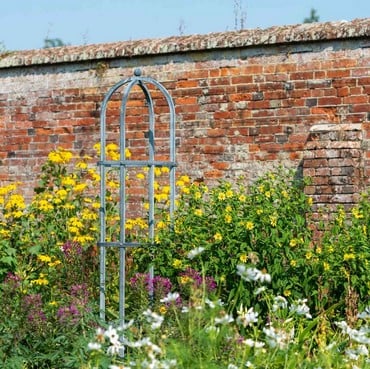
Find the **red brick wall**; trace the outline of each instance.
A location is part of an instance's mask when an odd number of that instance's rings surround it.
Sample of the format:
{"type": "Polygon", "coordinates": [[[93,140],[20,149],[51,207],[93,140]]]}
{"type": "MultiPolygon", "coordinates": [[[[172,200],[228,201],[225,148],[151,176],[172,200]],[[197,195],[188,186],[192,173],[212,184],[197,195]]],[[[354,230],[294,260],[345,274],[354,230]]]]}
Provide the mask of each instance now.
{"type": "MultiPolygon", "coordinates": [[[[22,181],[30,194],[41,166],[50,150],[60,147],[89,153],[93,144],[99,140],[99,110],[104,94],[119,80],[132,76],[134,68],[141,67],[144,76],[153,77],[165,86],[174,99],[177,119],[177,157],[179,171],[212,184],[223,178],[233,180],[242,175],[248,181],[279,164],[295,168],[313,177],[313,185],[307,189],[317,204],[354,203],[357,194],[367,186],[370,172],[370,156],[368,148],[370,140],[370,52],[368,40],[370,33],[370,21],[365,19],[351,22],[304,25],[209,35],[172,38],[164,40],[139,41],[14,53],[0,57],[0,130],[2,141],[0,148],[0,185],[12,181],[22,181]]],[[[147,112],[141,94],[134,92],[127,114],[127,144],[139,156],[146,156],[144,148],[147,112]]],[[[159,150],[165,151],[165,140],[168,134],[168,110],[160,93],[154,93],[157,118],[157,135],[163,137],[159,150]]],[[[109,137],[115,140],[120,101],[116,99],[109,105],[108,114],[109,137]]]]}

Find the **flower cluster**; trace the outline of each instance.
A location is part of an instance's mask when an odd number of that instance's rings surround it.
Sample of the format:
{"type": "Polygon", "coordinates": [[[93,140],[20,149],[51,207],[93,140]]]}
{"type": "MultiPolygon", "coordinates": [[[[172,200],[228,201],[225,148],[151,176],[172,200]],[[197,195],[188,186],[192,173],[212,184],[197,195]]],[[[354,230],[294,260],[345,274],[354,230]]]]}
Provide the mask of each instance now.
{"type": "MultiPolygon", "coordinates": [[[[176,178],[176,209],[173,221],[168,216],[169,198],[168,167],[127,171],[126,205],[132,217],[126,219],[125,239],[140,242],[144,246],[127,250],[127,270],[125,312],[133,321],[118,327],[111,325],[97,330],[89,345],[89,367],[122,368],[160,368],[219,367],[231,369],[245,367],[261,368],[269,361],[273,367],[293,367],[298,361],[311,368],[327,368],[331,364],[341,367],[366,367],[369,363],[369,315],[368,298],[370,289],[369,264],[370,203],[368,193],[349,211],[340,208],[331,221],[317,224],[322,236],[320,240],[313,239],[310,215],[312,200],[302,192],[303,183],[281,169],[263,176],[247,188],[243,180],[234,184],[221,181],[219,185],[209,189],[204,183],[193,182],[186,175],[176,178]],[[154,220],[155,240],[148,242],[148,182],[154,175],[154,220]],[[148,270],[149,263],[154,266],[155,276],[137,271],[148,270]]],[[[21,365],[29,367],[86,367],[80,345],[97,325],[95,317],[99,281],[97,236],[100,201],[97,193],[100,177],[95,168],[95,160],[86,155],[76,156],[63,148],[51,152],[41,172],[39,186],[28,205],[21,192],[21,184],[11,184],[0,188],[0,311],[4,318],[0,326],[3,338],[0,353],[6,367],[21,365]],[[50,347],[55,347],[57,353],[50,353],[50,347]]],[[[116,168],[106,169],[106,241],[119,240],[121,215],[119,209],[121,179],[116,168]]],[[[107,252],[106,311],[109,321],[115,320],[118,301],[118,279],[119,249],[113,248],[107,252]]],[[[105,149],[108,160],[120,160],[119,146],[111,142],[105,149]]],[[[128,159],[131,154],[127,149],[124,155],[128,159]]]]}
{"type": "MultiPolygon", "coordinates": [[[[309,329],[311,317],[305,299],[293,300],[267,293],[260,297],[259,304],[248,308],[241,305],[235,313],[231,314],[225,310],[226,304],[219,300],[204,299],[195,304],[190,304],[177,292],[170,292],[160,301],[169,305],[173,314],[160,314],[148,308],[137,319],[133,319],[117,328],[110,326],[106,329],[98,328],[94,340],[89,343],[90,357],[89,363],[97,365],[103,358],[108,359],[109,368],[145,367],[162,368],[176,367],[181,368],[195,367],[200,364],[206,367],[216,361],[223,367],[231,369],[243,367],[257,368],[265,366],[266,362],[276,365],[283,363],[295,365],[298,357],[302,366],[321,367],[322,359],[341,351],[344,355],[335,358],[335,368],[346,367],[346,363],[354,368],[365,367],[370,360],[368,346],[370,342],[368,325],[363,325],[356,329],[351,327],[344,321],[336,323],[344,336],[348,336],[350,341],[337,342],[338,332],[331,332],[332,340],[320,346],[312,345],[316,337],[309,329]],[[269,305],[274,302],[265,315],[261,309],[261,304],[265,303],[269,305]],[[177,335],[182,339],[176,340],[177,335]]],[[[366,321],[370,320],[370,308],[366,308],[359,316],[366,321]]],[[[249,271],[253,276],[258,275],[258,270],[249,271]]],[[[251,278],[252,283],[257,278],[251,278]]]]}

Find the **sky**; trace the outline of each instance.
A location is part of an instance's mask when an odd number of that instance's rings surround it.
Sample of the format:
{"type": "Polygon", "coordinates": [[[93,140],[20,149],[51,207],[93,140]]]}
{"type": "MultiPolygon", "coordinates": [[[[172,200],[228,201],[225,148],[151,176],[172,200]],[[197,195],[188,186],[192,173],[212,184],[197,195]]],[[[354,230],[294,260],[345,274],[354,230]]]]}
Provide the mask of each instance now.
{"type": "Polygon", "coordinates": [[[352,20],[356,18],[370,18],[370,0],[0,0],[0,49],[13,50],[38,49],[43,47],[45,38],[54,39],[59,38],[66,44],[79,45],[164,37],[230,31],[234,30],[244,23],[244,28],[266,28],[273,26],[302,23],[305,17],[309,17],[312,8],[316,10],[320,21],[352,20]]]}

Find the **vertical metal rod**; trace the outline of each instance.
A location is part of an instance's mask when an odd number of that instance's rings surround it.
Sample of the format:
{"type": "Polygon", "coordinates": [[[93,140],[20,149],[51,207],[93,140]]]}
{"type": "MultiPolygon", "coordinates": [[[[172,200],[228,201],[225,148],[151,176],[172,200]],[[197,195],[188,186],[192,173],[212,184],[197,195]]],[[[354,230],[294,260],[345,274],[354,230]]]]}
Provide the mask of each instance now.
{"type": "MultiPolygon", "coordinates": [[[[106,168],[104,165],[100,165],[100,206],[99,210],[100,216],[100,244],[103,244],[106,240],[106,168]]],[[[104,321],[105,319],[105,303],[106,299],[105,295],[106,287],[106,247],[100,247],[100,271],[99,302],[99,307],[100,319],[104,321]]],[[[100,142],[100,163],[104,162],[106,158],[105,156],[106,136],[106,106],[108,99],[105,99],[102,104],[101,119],[100,142]]]]}
{"type": "MultiPolygon", "coordinates": [[[[152,163],[149,168],[148,179],[148,192],[149,210],[148,215],[149,235],[149,243],[153,244],[154,240],[155,226],[155,190],[154,186],[155,178],[155,167],[152,163]]],[[[154,105],[152,100],[151,95],[147,87],[142,82],[139,84],[142,89],[144,93],[149,111],[149,129],[148,133],[149,153],[149,161],[154,163],[155,159],[155,144],[154,140],[155,136],[154,113],[154,105]]],[[[153,284],[154,274],[154,267],[152,263],[149,266],[149,294],[151,301],[153,300],[154,288],[153,284]]]]}
{"type": "MultiPolygon", "coordinates": [[[[119,316],[120,326],[125,322],[125,304],[126,296],[125,292],[126,276],[126,218],[126,177],[127,171],[125,165],[120,165],[120,209],[119,207],[120,215],[120,243],[121,245],[119,251],[119,316]]],[[[130,81],[123,92],[120,114],[120,129],[119,134],[120,162],[122,163],[126,158],[126,134],[125,119],[127,103],[131,89],[138,83],[137,79],[135,78],[130,81]]]]}

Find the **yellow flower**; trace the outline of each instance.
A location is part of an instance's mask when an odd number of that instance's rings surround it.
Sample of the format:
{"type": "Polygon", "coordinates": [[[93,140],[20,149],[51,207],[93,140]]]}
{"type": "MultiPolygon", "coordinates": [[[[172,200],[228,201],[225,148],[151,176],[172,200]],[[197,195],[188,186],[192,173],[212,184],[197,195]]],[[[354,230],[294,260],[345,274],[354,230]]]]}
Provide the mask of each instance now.
{"type": "Polygon", "coordinates": [[[222,235],[218,232],[214,235],[214,239],[217,243],[218,242],[222,241],[222,235]]]}
{"type": "Polygon", "coordinates": [[[79,228],[75,226],[69,226],[68,229],[69,232],[72,233],[76,234],[79,233],[79,228]]]}
{"type": "Polygon", "coordinates": [[[82,210],[81,214],[81,218],[85,220],[96,220],[98,218],[98,214],[95,212],[90,211],[90,210],[86,208],[82,210]]]}
{"type": "Polygon", "coordinates": [[[62,149],[58,149],[58,150],[50,152],[48,156],[48,160],[53,163],[58,164],[65,164],[69,163],[73,156],[71,152],[62,149]]]}
{"type": "Polygon", "coordinates": [[[12,214],[13,218],[18,219],[22,217],[23,216],[23,212],[18,210],[19,211],[16,211],[12,212],[12,214]]]}
{"type": "Polygon", "coordinates": [[[186,284],[190,282],[192,282],[192,280],[189,276],[185,275],[186,276],[181,276],[180,279],[180,283],[182,284],[186,284]]]}
{"type": "Polygon", "coordinates": [[[87,169],[88,166],[86,162],[80,161],[82,162],[78,162],[76,165],[76,168],[79,169],[83,170],[87,169]]]}
{"type": "Polygon", "coordinates": [[[81,229],[85,226],[83,224],[78,217],[73,217],[69,219],[67,223],[67,228],[69,232],[76,234],[78,234],[80,230],[81,229]]]}
{"type": "Polygon", "coordinates": [[[36,204],[37,209],[38,209],[44,212],[48,212],[53,210],[54,208],[52,204],[50,204],[48,200],[42,199],[37,202],[36,204]]]}
{"type": "Polygon", "coordinates": [[[145,179],[145,175],[142,173],[138,173],[136,176],[137,178],[141,180],[145,179]]]}
{"type": "Polygon", "coordinates": [[[15,209],[22,210],[26,208],[25,200],[24,199],[22,195],[16,194],[12,194],[9,198],[5,206],[5,209],[10,210],[15,209]]]}
{"type": "Polygon", "coordinates": [[[308,205],[311,206],[312,206],[313,202],[313,199],[310,197],[308,197],[307,200],[308,205]]]}
{"type": "Polygon", "coordinates": [[[131,158],[132,154],[130,150],[127,148],[125,148],[125,158],[127,159],[131,158]]]}
{"type": "Polygon", "coordinates": [[[67,197],[68,193],[65,189],[60,189],[56,192],[56,196],[57,196],[62,199],[65,199],[67,197]]]}
{"type": "Polygon", "coordinates": [[[167,310],[166,306],[162,305],[163,306],[160,306],[159,310],[160,314],[165,315],[167,311],[167,310]]]}
{"type": "Polygon", "coordinates": [[[99,143],[97,143],[93,145],[93,149],[97,151],[98,155],[100,155],[101,149],[101,144],[99,143]]]}
{"type": "Polygon", "coordinates": [[[312,252],[308,251],[305,256],[306,259],[309,260],[312,258],[312,252]]]}
{"type": "Polygon", "coordinates": [[[266,191],[265,193],[265,197],[270,198],[271,196],[271,192],[270,191],[266,191]]]}
{"type": "Polygon", "coordinates": [[[322,248],[321,247],[317,247],[316,249],[316,253],[319,254],[323,253],[322,252],[322,248]]]}
{"type": "Polygon", "coordinates": [[[239,259],[241,262],[246,263],[248,259],[248,256],[245,254],[241,254],[243,255],[240,255],[239,259]]]}
{"type": "Polygon", "coordinates": [[[351,212],[353,213],[351,214],[355,217],[353,218],[360,219],[364,217],[361,211],[356,207],[354,207],[351,212]]]}
{"type": "Polygon", "coordinates": [[[340,226],[342,226],[345,219],[345,213],[344,209],[340,208],[342,209],[339,209],[338,214],[336,220],[340,226]]]}
{"type": "Polygon", "coordinates": [[[187,194],[191,193],[190,192],[190,191],[189,187],[183,187],[182,189],[182,193],[187,194]]]}
{"type": "Polygon", "coordinates": [[[330,270],[330,266],[329,263],[325,262],[323,264],[324,271],[329,271],[330,270]]]}
{"type": "Polygon", "coordinates": [[[293,260],[290,261],[290,266],[295,267],[296,267],[297,263],[297,261],[293,259],[293,260]]]}
{"type": "Polygon", "coordinates": [[[228,189],[225,194],[226,197],[229,198],[233,197],[233,191],[230,189],[228,189]]]}
{"type": "Polygon", "coordinates": [[[165,167],[161,167],[161,171],[163,174],[168,173],[169,173],[170,169],[169,168],[164,166],[165,167]]]}
{"type": "Polygon", "coordinates": [[[53,267],[58,265],[62,263],[61,262],[60,260],[54,260],[56,261],[50,262],[48,264],[49,267],[53,267]]]}
{"type": "Polygon", "coordinates": [[[198,200],[201,199],[202,195],[200,191],[196,191],[194,194],[194,198],[198,200]]]}
{"type": "Polygon", "coordinates": [[[285,297],[289,297],[291,295],[291,291],[289,290],[284,290],[284,292],[283,293],[285,297]]]}
{"type": "Polygon", "coordinates": [[[100,176],[96,171],[95,169],[89,169],[88,172],[89,175],[93,181],[98,181],[100,180],[100,176]]]}
{"type": "Polygon", "coordinates": [[[232,221],[232,216],[230,214],[226,214],[224,220],[225,218],[225,223],[230,224],[232,221]]]}
{"type": "Polygon", "coordinates": [[[329,245],[327,250],[329,253],[333,253],[334,252],[334,248],[331,244],[330,247],[329,245]]]}
{"type": "Polygon", "coordinates": [[[155,194],[154,196],[157,201],[160,202],[168,200],[169,197],[168,194],[164,193],[159,193],[161,194],[155,194]]]}
{"type": "Polygon", "coordinates": [[[77,242],[81,244],[86,244],[86,243],[94,241],[94,238],[91,236],[85,235],[83,236],[75,236],[73,239],[73,241],[77,242]]]}
{"type": "Polygon", "coordinates": [[[71,210],[75,209],[75,205],[70,203],[66,203],[68,204],[64,204],[62,207],[67,210],[71,210]]]}
{"type": "Polygon", "coordinates": [[[164,229],[166,227],[166,223],[163,221],[159,221],[157,224],[157,229],[164,229]]]}
{"type": "Polygon", "coordinates": [[[276,214],[275,214],[273,215],[272,215],[268,218],[270,218],[270,223],[272,227],[275,227],[277,224],[277,220],[278,218],[276,214]]]}
{"type": "Polygon", "coordinates": [[[355,254],[351,253],[346,253],[345,255],[344,253],[343,260],[346,261],[355,259],[355,254]]]}
{"type": "Polygon", "coordinates": [[[147,222],[142,218],[137,218],[133,220],[134,225],[140,228],[141,229],[146,229],[148,226],[147,222]]]}
{"type": "Polygon", "coordinates": [[[107,182],[107,186],[111,188],[112,189],[116,189],[120,187],[120,186],[119,182],[112,180],[111,180],[107,182]]]}
{"type": "Polygon", "coordinates": [[[222,201],[226,199],[226,197],[225,193],[221,192],[218,194],[218,200],[222,201]]]}
{"type": "Polygon", "coordinates": [[[114,151],[118,151],[119,149],[118,145],[114,143],[110,143],[106,145],[106,152],[114,151]]]}
{"type": "Polygon", "coordinates": [[[180,177],[180,179],[183,183],[187,184],[190,183],[190,178],[188,177],[190,176],[184,175],[180,177]]]}
{"type": "Polygon", "coordinates": [[[263,213],[263,209],[260,209],[260,208],[256,210],[257,215],[261,215],[263,213]]]}
{"type": "Polygon", "coordinates": [[[155,167],[154,172],[155,176],[157,176],[157,177],[161,175],[162,171],[161,172],[161,168],[157,167],[155,167]]]}
{"type": "Polygon", "coordinates": [[[46,255],[41,254],[37,256],[38,260],[42,261],[43,262],[47,263],[51,262],[51,257],[47,255],[46,255]]]}
{"type": "Polygon", "coordinates": [[[176,269],[180,269],[182,266],[182,261],[178,259],[174,259],[173,264],[172,262],[172,266],[176,269]]]}
{"type": "Polygon", "coordinates": [[[2,187],[0,187],[0,196],[4,196],[13,191],[17,188],[16,184],[9,184],[9,185],[2,187]]]}
{"type": "Polygon", "coordinates": [[[287,199],[288,197],[289,199],[289,195],[287,191],[285,190],[284,189],[281,193],[283,197],[287,199]]]}
{"type": "Polygon", "coordinates": [[[240,195],[239,198],[240,203],[241,202],[245,202],[246,200],[246,196],[244,195],[240,195]]]}
{"type": "Polygon", "coordinates": [[[11,236],[11,232],[9,230],[1,229],[0,230],[0,236],[3,238],[9,238],[11,236]]]}
{"type": "Polygon", "coordinates": [[[74,186],[75,184],[75,179],[71,176],[67,176],[69,177],[63,177],[61,180],[62,187],[63,186],[74,186]]]}
{"type": "Polygon", "coordinates": [[[77,184],[73,187],[73,191],[79,193],[79,192],[83,192],[87,186],[87,184],[85,183],[79,183],[81,184],[77,184]]]}
{"type": "Polygon", "coordinates": [[[228,212],[232,212],[232,207],[229,205],[227,205],[225,209],[225,212],[230,213],[228,212]]]}
{"type": "Polygon", "coordinates": [[[290,247],[292,247],[292,248],[296,246],[297,246],[298,242],[299,241],[295,238],[294,238],[292,239],[291,239],[289,243],[290,247]]]}
{"type": "Polygon", "coordinates": [[[111,160],[115,161],[118,161],[119,159],[119,153],[115,151],[110,151],[108,152],[108,156],[111,160]]]}
{"type": "Polygon", "coordinates": [[[50,304],[48,305],[52,306],[56,306],[59,304],[54,300],[48,303],[50,304]]]}
{"type": "Polygon", "coordinates": [[[134,226],[133,221],[130,219],[129,218],[126,222],[125,227],[125,229],[130,230],[132,230],[134,226]]]}
{"type": "Polygon", "coordinates": [[[162,192],[168,194],[170,193],[170,186],[166,186],[168,185],[164,186],[163,185],[162,192]]]}
{"type": "Polygon", "coordinates": [[[254,227],[254,223],[251,221],[246,221],[245,226],[247,230],[252,230],[254,227]]]}
{"type": "Polygon", "coordinates": [[[95,209],[99,209],[100,207],[100,203],[96,202],[94,202],[93,204],[92,202],[92,207],[95,209]]]}
{"type": "Polygon", "coordinates": [[[202,217],[203,213],[202,209],[195,209],[194,212],[195,215],[200,217],[201,215],[202,217]]]}
{"type": "Polygon", "coordinates": [[[44,285],[48,285],[49,283],[50,282],[46,279],[42,277],[41,278],[41,274],[40,274],[40,278],[31,281],[31,284],[44,285]]]}

